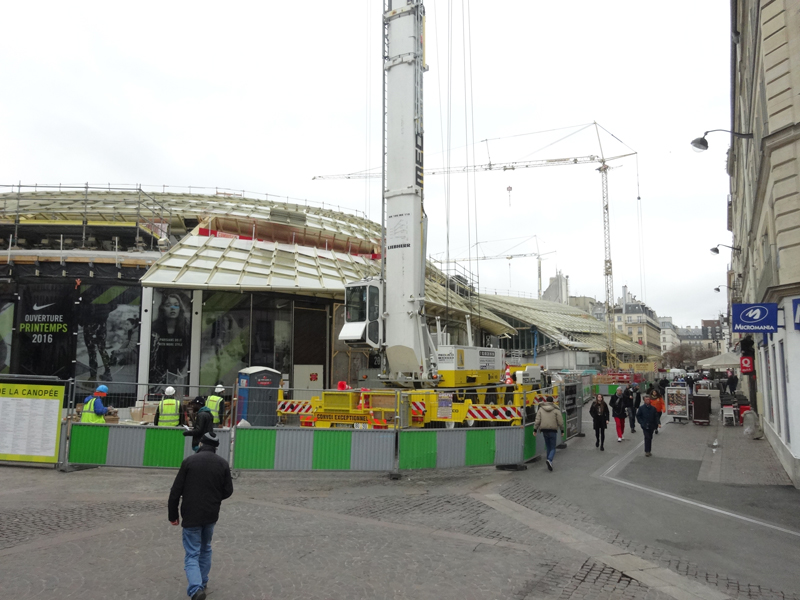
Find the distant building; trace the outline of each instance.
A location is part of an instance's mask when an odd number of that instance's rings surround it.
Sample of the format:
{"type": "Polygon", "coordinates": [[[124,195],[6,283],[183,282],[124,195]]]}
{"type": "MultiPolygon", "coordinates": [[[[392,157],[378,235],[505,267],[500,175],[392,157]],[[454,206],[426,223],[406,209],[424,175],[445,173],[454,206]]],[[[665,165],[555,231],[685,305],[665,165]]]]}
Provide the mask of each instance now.
{"type": "Polygon", "coordinates": [[[556,276],[550,278],[548,288],[542,293],[542,300],[564,304],[569,304],[569,275],[565,276],[558,270],[556,276]]]}
{"type": "Polygon", "coordinates": [[[659,321],[661,329],[661,349],[662,353],[668,352],[681,343],[675,327],[672,321],[672,317],[661,317],[659,321]]]}
{"type": "Polygon", "coordinates": [[[617,331],[628,335],[634,341],[648,348],[643,354],[661,354],[662,350],[660,337],[661,329],[657,314],[647,305],[628,292],[627,286],[622,286],[623,296],[618,301],[618,305],[614,307],[613,312],[614,323],[617,331]]]}

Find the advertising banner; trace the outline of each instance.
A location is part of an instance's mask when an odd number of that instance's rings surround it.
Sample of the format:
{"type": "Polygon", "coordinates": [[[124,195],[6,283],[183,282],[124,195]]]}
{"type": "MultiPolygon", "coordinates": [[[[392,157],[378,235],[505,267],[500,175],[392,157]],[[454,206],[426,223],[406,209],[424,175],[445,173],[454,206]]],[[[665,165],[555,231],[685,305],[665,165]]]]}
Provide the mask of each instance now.
{"type": "Polygon", "coordinates": [[[733,332],[747,333],[772,333],[777,332],[778,328],[777,317],[778,308],[776,303],[764,303],[760,304],[732,304],[732,328],[733,332]]]}
{"type": "Polygon", "coordinates": [[[688,388],[682,387],[668,387],[665,394],[666,416],[670,416],[676,418],[689,418],[688,388]]]}
{"type": "Polygon", "coordinates": [[[74,376],[73,359],[75,355],[74,315],[77,290],[59,283],[53,284],[30,285],[21,288],[17,323],[18,355],[17,373],[27,375],[53,375],[65,380],[74,376]]]}
{"type": "Polygon", "coordinates": [[[64,397],[64,385],[37,385],[14,383],[0,383],[0,413],[3,417],[0,421],[0,460],[24,462],[56,463],[58,458],[61,424],[61,414],[64,397]]]}
{"type": "Polygon", "coordinates": [[[191,330],[191,301],[188,293],[183,291],[156,289],[154,293],[152,316],[150,360],[150,382],[166,384],[188,384],[188,376],[191,330]]]}
{"type": "Polygon", "coordinates": [[[129,391],[127,386],[111,383],[135,381],[138,361],[139,333],[139,319],[142,289],[138,286],[113,286],[90,284],[79,286],[80,295],[76,305],[78,330],[76,356],[76,379],[105,383],[113,394],[129,391]]]}

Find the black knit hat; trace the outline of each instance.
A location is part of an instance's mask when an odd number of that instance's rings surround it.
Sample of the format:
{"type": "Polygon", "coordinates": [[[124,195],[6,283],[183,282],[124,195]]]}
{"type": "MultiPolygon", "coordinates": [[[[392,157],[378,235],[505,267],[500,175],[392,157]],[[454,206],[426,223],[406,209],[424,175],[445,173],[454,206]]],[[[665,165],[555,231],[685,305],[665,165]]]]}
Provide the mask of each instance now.
{"type": "Polygon", "coordinates": [[[203,436],[201,440],[203,444],[215,447],[219,447],[219,439],[217,435],[213,432],[206,432],[203,436]]]}

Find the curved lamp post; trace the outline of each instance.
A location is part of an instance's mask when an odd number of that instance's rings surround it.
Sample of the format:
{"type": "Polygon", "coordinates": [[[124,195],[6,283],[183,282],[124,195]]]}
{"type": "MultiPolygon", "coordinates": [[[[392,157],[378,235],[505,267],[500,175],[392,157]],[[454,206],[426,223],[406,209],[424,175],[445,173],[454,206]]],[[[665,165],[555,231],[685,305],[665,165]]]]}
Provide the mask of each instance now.
{"type": "Polygon", "coordinates": [[[718,293],[720,292],[723,287],[730,289],[730,287],[726,285],[721,285],[719,286],[714,288],[714,291],[718,293]]]}
{"type": "Polygon", "coordinates": [[[726,132],[738,137],[746,139],[753,139],[753,133],[740,133],[723,129],[716,129],[704,132],[703,137],[692,139],[691,145],[696,152],[701,152],[708,149],[708,144],[706,137],[709,133],[716,132],[726,132]]]}
{"type": "Polygon", "coordinates": [[[724,247],[729,248],[734,252],[741,252],[741,248],[737,246],[738,247],[734,247],[723,244],[718,244],[718,245],[710,249],[711,253],[714,254],[719,254],[719,249],[718,251],[719,246],[723,246],[724,247]]]}

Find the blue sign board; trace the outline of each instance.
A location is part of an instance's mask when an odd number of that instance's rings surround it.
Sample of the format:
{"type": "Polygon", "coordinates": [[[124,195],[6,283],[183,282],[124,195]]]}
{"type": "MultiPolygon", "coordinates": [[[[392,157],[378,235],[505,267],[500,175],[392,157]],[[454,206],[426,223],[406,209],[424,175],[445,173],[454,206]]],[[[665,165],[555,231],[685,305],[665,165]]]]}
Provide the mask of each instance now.
{"type": "Polygon", "coordinates": [[[796,330],[800,330],[800,299],[793,299],[792,316],[793,314],[794,327],[796,330]]]}
{"type": "Polygon", "coordinates": [[[773,333],[778,331],[777,316],[778,309],[776,303],[763,303],[759,304],[733,304],[732,309],[732,332],[749,333],[773,333]]]}

